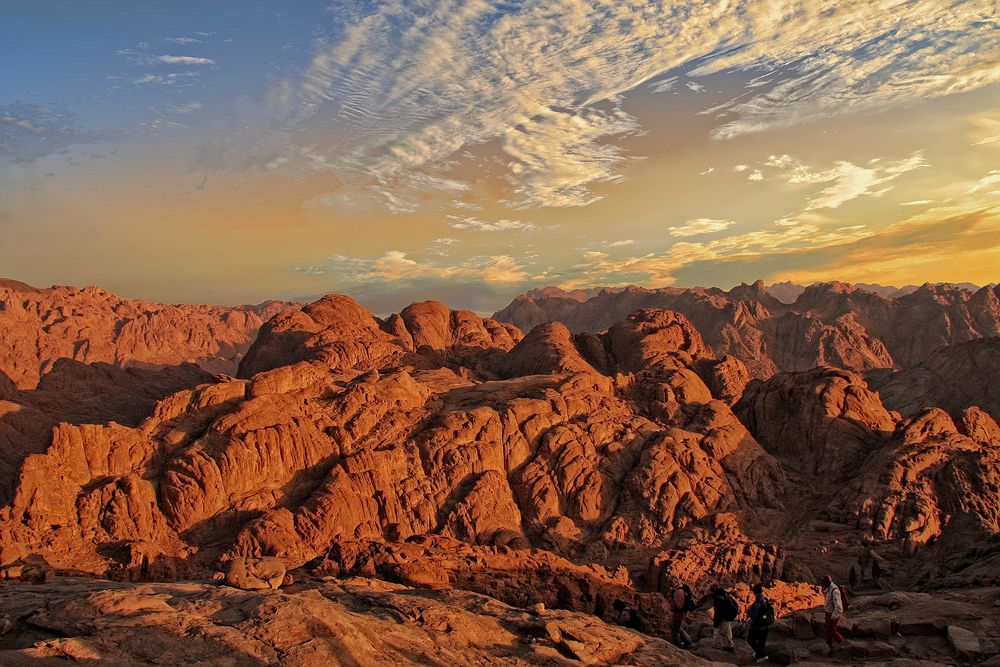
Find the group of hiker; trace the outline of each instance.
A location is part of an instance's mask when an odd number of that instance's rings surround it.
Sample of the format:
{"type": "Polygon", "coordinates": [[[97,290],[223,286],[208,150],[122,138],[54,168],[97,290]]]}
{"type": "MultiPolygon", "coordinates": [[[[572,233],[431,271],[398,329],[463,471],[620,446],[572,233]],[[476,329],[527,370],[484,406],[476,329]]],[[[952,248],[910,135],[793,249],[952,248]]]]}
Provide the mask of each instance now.
{"type": "MultiPolygon", "coordinates": [[[[684,649],[692,646],[692,639],[683,627],[690,612],[711,606],[714,626],[713,640],[716,647],[725,651],[734,652],[733,628],[740,615],[740,606],[729,591],[720,584],[713,585],[707,595],[697,600],[688,585],[680,584],[671,590],[668,597],[671,610],[671,636],[673,643],[684,649]]],[[[768,660],[766,647],[769,630],[775,621],[775,608],[761,583],[752,586],[753,600],[746,613],[747,626],[746,640],[752,650],[755,661],[761,663],[768,660]]],[[[823,577],[825,638],[831,654],[836,653],[836,645],[845,640],[838,630],[838,625],[847,606],[847,597],[842,588],[835,584],[830,576],[823,577]]]]}

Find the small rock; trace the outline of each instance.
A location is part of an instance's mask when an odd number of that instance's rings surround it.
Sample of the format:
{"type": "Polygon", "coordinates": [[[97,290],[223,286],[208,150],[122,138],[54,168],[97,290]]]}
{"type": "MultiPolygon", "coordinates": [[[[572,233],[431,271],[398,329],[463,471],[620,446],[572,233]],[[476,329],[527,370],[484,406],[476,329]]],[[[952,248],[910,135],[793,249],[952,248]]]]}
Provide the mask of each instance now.
{"type": "Polygon", "coordinates": [[[972,632],[959,626],[949,625],[946,630],[946,635],[949,643],[958,656],[964,660],[973,660],[982,656],[982,647],[979,638],[972,632]]]}
{"type": "Polygon", "coordinates": [[[932,619],[908,620],[899,621],[897,630],[900,635],[907,636],[911,636],[944,634],[948,624],[942,619],[938,618],[932,619]]]}
{"type": "Polygon", "coordinates": [[[880,618],[871,618],[859,620],[854,624],[854,632],[857,637],[868,638],[882,637],[883,638],[893,636],[892,622],[888,619],[880,618]]]}

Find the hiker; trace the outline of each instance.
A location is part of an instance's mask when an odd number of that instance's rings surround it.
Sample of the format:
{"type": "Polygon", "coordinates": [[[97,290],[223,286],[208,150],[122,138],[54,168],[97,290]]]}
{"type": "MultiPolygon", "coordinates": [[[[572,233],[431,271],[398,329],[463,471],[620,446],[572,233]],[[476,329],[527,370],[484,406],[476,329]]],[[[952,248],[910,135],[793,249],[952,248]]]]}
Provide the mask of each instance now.
{"type": "Polygon", "coordinates": [[[729,652],[735,652],[735,647],[733,641],[732,627],[739,614],[739,606],[728,591],[720,584],[712,586],[711,597],[713,608],[713,624],[714,628],[713,639],[715,646],[729,652]]]}
{"type": "Polygon", "coordinates": [[[689,648],[692,644],[691,638],[683,628],[688,612],[693,610],[695,605],[692,591],[687,584],[675,586],[670,595],[670,604],[672,613],[671,634],[673,643],[682,648],[689,648]]]}
{"type": "Polygon", "coordinates": [[[617,616],[617,623],[622,626],[630,628],[641,632],[643,629],[643,621],[642,617],[636,609],[623,600],[616,600],[613,605],[615,611],[617,616]]]}
{"type": "Polygon", "coordinates": [[[838,626],[845,607],[845,598],[841,589],[835,584],[830,576],[826,575],[823,580],[823,585],[825,592],[824,610],[825,614],[825,635],[830,655],[834,654],[837,649],[834,644],[845,640],[838,630],[838,626]]]}
{"type": "Polygon", "coordinates": [[[774,624],[775,616],[773,604],[763,593],[763,586],[759,583],[754,585],[752,590],[756,599],[748,610],[749,624],[746,641],[753,650],[755,662],[760,663],[767,661],[766,644],[770,627],[774,624]]]}

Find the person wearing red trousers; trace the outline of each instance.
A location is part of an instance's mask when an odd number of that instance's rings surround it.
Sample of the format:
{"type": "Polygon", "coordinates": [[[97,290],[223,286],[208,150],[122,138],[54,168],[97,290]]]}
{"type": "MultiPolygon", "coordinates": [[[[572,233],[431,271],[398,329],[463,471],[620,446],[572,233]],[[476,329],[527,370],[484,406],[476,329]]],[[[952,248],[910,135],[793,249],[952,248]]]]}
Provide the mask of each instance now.
{"type": "Polygon", "coordinates": [[[830,576],[826,575],[823,580],[823,585],[825,592],[824,610],[825,614],[825,638],[831,654],[836,653],[835,643],[843,642],[844,638],[838,630],[838,625],[844,610],[843,601],[839,587],[835,584],[830,576]]]}

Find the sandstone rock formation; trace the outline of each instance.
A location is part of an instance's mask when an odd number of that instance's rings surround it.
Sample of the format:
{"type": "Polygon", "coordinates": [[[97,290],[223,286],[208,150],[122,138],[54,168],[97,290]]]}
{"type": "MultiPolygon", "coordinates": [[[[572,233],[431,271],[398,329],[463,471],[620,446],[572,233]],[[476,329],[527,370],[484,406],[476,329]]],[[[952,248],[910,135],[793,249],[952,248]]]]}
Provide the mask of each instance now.
{"type": "Polygon", "coordinates": [[[149,415],[158,401],[179,390],[214,381],[214,377],[194,364],[181,364],[156,370],[136,367],[122,368],[103,363],[85,364],[64,358],[56,361],[33,390],[18,390],[11,385],[0,402],[0,502],[10,502],[17,473],[25,455],[43,452],[52,440],[52,429],[61,423],[76,424],[114,422],[135,426],[149,415]]]}
{"type": "Polygon", "coordinates": [[[653,553],[667,546],[671,533],[718,513],[780,506],[783,481],[776,465],[691,367],[709,351],[687,319],[667,311],[640,311],[605,333],[576,342],[556,327],[544,328],[516,346],[517,333],[497,323],[431,303],[417,304],[382,322],[345,297],[327,297],[301,310],[277,315],[248,354],[241,372],[250,379],[213,382],[163,399],[139,427],[60,424],[46,452],[25,459],[3,529],[15,540],[40,548],[59,566],[100,572],[123,567],[134,558],[114,555],[111,543],[161,544],[162,556],[211,567],[220,550],[228,557],[281,556],[296,565],[318,557],[341,539],[402,540],[412,535],[439,534],[478,544],[536,544],[565,555],[582,557],[616,550],[653,553]]]}
{"type": "Polygon", "coordinates": [[[870,391],[858,373],[827,368],[817,368],[810,371],[781,373],[765,381],[752,381],[734,408],[741,420],[764,446],[800,471],[813,475],[826,475],[838,480],[856,474],[857,466],[892,433],[895,427],[895,419],[882,405],[877,394],[870,391]]]}
{"type": "Polygon", "coordinates": [[[899,424],[893,439],[870,459],[852,482],[853,499],[848,495],[847,511],[882,540],[902,540],[908,548],[924,545],[943,536],[967,545],[975,544],[1000,532],[1000,431],[991,417],[977,408],[970,408],[957,424],[941,409],[931,408],[899,424]]]}
{"type": "Polygon", "coordinates": [[[937,349],[918,365],[901,371],[882,369],[871,371],[865,375],[869,385],[880,394],[881,399],[886,406],[906,416],[911,416],[928,407],[939,407],[956,416],[969,407],[977,406],[990,413],[994,419],[1000,419],[1000,338],[995,337],[975,340],[937,349]]]}
{"type": "Polygon", "coordinates": [[[32,389],[59,359],[65,358],[88,364],[103,362],[119,367],[161,368],[192,361],[210,373],[233,373],[260,326],[273,315],[290,307],[277,301],[254,306],[231,307],[196,305],[168,305],[125,299],[99,288],[89,287],[80,289],[61,286],[39,289],[14,281],[0,281],[0,329],[5,333],[0,339],[0,371],[22,389],[32,389]]]}
{"type": "MultiPolygon", "coordinates": [[[[12,563],[31,557],[55,574],[90,573],[132,582],[218,577],[241,590],[238,614],[265,587],[294,607],[305,586],[327,601],[349,593],[309,577],[372,576],[424,589],[474,591],[524,608],[538,603],[616,621],[615,602],[626,602],[642,613],[645,631],[662,634],[668,614],[664,594],[676,581],[690,582],[700,595],[712,581],[747,584],[760,580],[772,586],[783,614],[816,606],[815,578],[879,558],[892,582],[927,587],[932,580],[984,586],[1000,582],[1000,429],[987,410],[964,405],[984,395],[903,416],[888,408],[859,372],[826,366],[750,379],[778,359],[834,358],[840,365],[871,365],[890,345],[870,335],[881,296],[832,287],[802,293],[813,305],[808,316],[785,312],[756,285],[732,291],[675,294],[701,317],[724,311],[728,320],[713,332],[724,353],[709,344],[690,317],[670,310],[639,307],[601,331],[578,331],[558,322],[543,322],[523,336],[514,326],[424,301],[382,320],[346,296],[329,295],[298,310],[283,310],[267,323],[240,363],[238,378],[212,375],[193,365],[173,365],[156,370],[59,360],[32,390],[0,382],[0,548],[12,563]],[[775,321],[811,321],[800,345],[777,346],[775,321]],[[774,352],[748,366],[734,349],[774,352]],[[840,342],[862,341],[862,360],[840,342]],[[846,303],[865,306],[830,319],[846,303]]],[[[627,639],[623,653],[533,620],[524,634],[547,643],[552,660],[639,660],[647,639],[627,639]]],[[[64,638],[94,636],[49,608],[17,633],[58,629],[64,638]]],[[[941,352],[969,361],[953,377],[990,367],[989,339],[941,352]]],[[[34,646],[27,641],[9,656],[60,656],[79,649],[71,641],[34,646]]],[[[267,663],[276,647],[257,617],[245,626],[258,639],[251,657],[267,663]]],[[[143,659],[129,639],[95,639],[113,660],[143,659]]],[[[83,616],[98,608],[121,589],[110,588],[72,598],[83,616]]],[[[596,298],[647,299],[648,293],[624,291],[565,298],[580,306],[596,298]]],[[[229,604],[200,584],[190,590],[204,608],[229,604]]],[[[213,617],[172,618],[223,636],[213,617]]],[[[902,386],[911,370],[890,375],[884,387],[902,386]]],[[[534,660],[537,641],[529,648],[509,655],[534,660]]],[[[972,651],[956,629],[953,644],[972,651]]]]}
{"type": "Polygon", "coordinates": [[[289,592],[247,591],[201,583],[127,585],[67,578],[64,582],[33,587],[19,584],[0,588],[0,604],[13,623],[0,640],[0,663],[13,667],[74,662],[115,666],[169,664],[316,667],[334,665],[465,665],[514,664],[533,665],[628,664],[643,666],[711,664],[656,638],[603,622],[587,614],[544,609],[530,613],[480,595],[459,592],[419,593],[405,586],[366,579],[319,582],[289,592]]]}
{"type": "MultiPolygon", "coordinates": [[[[311,580],[288,589],[247,591],[203,582],[136,584],[62,577],[37,585],[14,583],[0,587],[0,605],[6,614],[0,639],[0,663],[14,667],[73,663],[111,665],[191,664],[305,667],[315,665],[548,665],[552,666],[625,664],[638,666],[746,664],[752,661],[746,644],[738,639],[735,654],[713,649],[710,618],[702,613],[693,614],[688,629],[696,642],[691,652],[678,649],[667,641],[580,613],[534,604],[527,610],[470,592],[416,590],[406,585],[365,578],[311,580]]],[[[771,591],[779,617],[770,634],[769,649],[773,662],[809,665],[850,664],[866,665],[993,664],[1000,645],[995,586],[932,594],[867,592],[853,598],[850,616],[841,625],[847,640],[835,658],[826,656],[819,592],[813,587],[782,587],[771,591]]],[[[741,585],[733,591],[742,608],[748,604],[749,590],[741,585]]]]}
{"type": "Polygon", "coordinates": [[[937,348],[1000,335],[1000,288],[989,286],[973,291],[965,287],[943,284],[887,294],[839,283],[816,284],[802,289],[789,304],[773,297],[760,280],[752,285],[741,285],[727,292],[714,288],[611,289],[565,293],[557,289],[534,290],[517,298],[493,316],[527,331],[539,324],[557,320],[575,333],[604,330],[640,308],[662,308],[683,314],[692,322],[717,356],[730,354],[744,362],[753,378],[766,379],[779,370],[806,370],[823,364],[858,371],[881,368],[909,369],[923,362],[937,348]]]}

